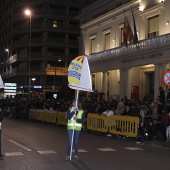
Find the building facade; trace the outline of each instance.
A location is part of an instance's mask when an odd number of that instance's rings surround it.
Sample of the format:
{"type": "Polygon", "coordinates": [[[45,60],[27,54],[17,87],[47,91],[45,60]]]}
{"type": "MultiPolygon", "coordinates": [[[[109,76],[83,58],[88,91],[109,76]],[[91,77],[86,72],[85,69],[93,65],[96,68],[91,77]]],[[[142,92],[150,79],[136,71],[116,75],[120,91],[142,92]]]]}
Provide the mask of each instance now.
{"type": "Polygon", "coordinates": [[[147,94],[152,95],[155,99],[159,94],[159,87],[161,86],[165,89],[166,87],[163,82],[162,79],[163,74],[170,68],[169,64],[170,60],[170,23],[169,25],[170,17],[170,1],[166,0],[113,0],[98,0],[97,2],[82,10],[81,14],[76,17],[80,20],[81,26],[81,35],[80,39],[81,45],[81,53],[89,55],[89,63],[91,71],[93,89],[105,93],[105,96],[115,99],[120,99],[125,97],[126,95],[129,99],[134,97],[141,99],[147,94]],[[128,46],[123,46],[123,38],[124,18],[127,17],[133,32],[134,32],[134,24],[132,15],[132,11],[134,16],[139,43],[132,44],[128,44],[128,46]]]}
{"type": "Polygon", "coordinates": [[[62,83],[67,83],[67,68],[70,61],[74,58],[78,56],[79,52],[78,38],[80,33],[79,22],[75,17],[80,9],[93,1],[86,0],[48,0],[0,0],[1,3],[0,8],[0,57],[1,61],[0,68],[0,72],[4,83],[17,83],[18,92],[28,92],[29,86],[30,85],[31,90],[36,90],[43,93],[47,92],[56,91],[62,83]],[[27,8],[31,11],[31,15],[26,16],[24,12],[27,8]],[[31,89],[35,86],[38,87],[43,87],[40,89],[31,89]]]}

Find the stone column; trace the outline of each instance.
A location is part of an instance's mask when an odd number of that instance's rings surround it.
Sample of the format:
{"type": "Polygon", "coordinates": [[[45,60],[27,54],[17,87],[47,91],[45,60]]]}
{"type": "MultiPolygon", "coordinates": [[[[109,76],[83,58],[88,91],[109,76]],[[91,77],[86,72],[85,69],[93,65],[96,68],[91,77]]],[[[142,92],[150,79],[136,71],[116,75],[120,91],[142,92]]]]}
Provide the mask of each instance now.
{"type": "Polygon", "coordinates": [[[160,75],[160,64],[155,64],[155,72],[154,85],[154,98],[158,98],[156,97],[159,96],[159,88],[161,85],[162,79],[160,75]]]}
{"type": "Polygon", "coordinates": [[[126,70],[122,69],[120,71],[120,85],[119,96],[119,100],[123,98],[124,98],[125,94],[125,71],[126,70]]]}
{"type": "Polygon", "coordinates": [[[125,84],[125,94],[129,100],[131,97],[131,68],[126,70],[125,84]]]}
{"type": "Polygon", "coordinates": [[[102,85],[102,91],[105,95],[105,100],[107,100],[107,72],[103,72],[103,76],[102,85]]]}

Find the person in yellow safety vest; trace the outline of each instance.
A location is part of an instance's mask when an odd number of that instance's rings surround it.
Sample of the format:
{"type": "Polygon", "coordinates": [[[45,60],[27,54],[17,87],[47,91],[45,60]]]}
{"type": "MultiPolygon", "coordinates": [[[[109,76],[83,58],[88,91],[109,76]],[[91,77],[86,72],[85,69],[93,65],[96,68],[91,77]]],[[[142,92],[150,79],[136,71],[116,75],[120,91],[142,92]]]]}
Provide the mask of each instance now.
{"type": "Polygon", "coordinates": [[[80,102],[78,102],[78,106],[76,109],[76,100],[73,100],[72,105],[68,110],[67,113],[66,117],[68,121],[67,125],[68,139],[67,155],[65,160],[70,160],[71,151],[72,143],[72,141],[74,145],[75,155],[75,159],[79,160],[78,154],[78,150],[79,138],[81,132],[82,124],[83,123],[85,122],[85,115],[84,111],[80,102]],[[74,132],[73,141],[72,140],[73,130],[74,132]]]}
{"type": "Polygon", "coordinates": [[[4,159],[2,153],[2,148],[1,135],[1,123],[3,119],[3,114],[1,108],[0,109],[0,160],[3,160],[4,159]]]}

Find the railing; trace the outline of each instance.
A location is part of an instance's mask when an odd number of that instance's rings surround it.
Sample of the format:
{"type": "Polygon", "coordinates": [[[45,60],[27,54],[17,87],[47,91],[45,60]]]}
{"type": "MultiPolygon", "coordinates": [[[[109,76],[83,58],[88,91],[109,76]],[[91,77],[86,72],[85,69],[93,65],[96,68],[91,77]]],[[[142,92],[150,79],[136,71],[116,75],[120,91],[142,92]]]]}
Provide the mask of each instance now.
{"type": "Polygon", "coordinates": [[[147,39],[139,41],[138,44],[134,44],[128,45],[128,47],[123,46],[121,47],[114,48],[107,50],[96,53],[94,53],[90,54],[88,60],[89,58],[89,61],[99,60],[105,58],[106,58],[110,56],[114,56],[112,57],[116,56],[126,53],[134,51],[141,50],[148,49],[152,47],[153,48],[159,47],[165,45],[169,45],[170,43],[170,34],[167,34],[163,35],[151,38],[152,39],[147,39]]]}

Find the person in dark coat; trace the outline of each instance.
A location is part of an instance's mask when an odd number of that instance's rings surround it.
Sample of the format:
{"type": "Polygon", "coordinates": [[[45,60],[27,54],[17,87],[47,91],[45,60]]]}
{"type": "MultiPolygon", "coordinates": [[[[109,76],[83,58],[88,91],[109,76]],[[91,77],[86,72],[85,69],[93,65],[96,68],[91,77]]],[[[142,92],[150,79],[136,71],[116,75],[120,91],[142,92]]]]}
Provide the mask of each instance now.
{"type": "Polygon", "coordinates": [[[163,88],[161,87],[159,87],[160,95],[160,100],[164,105],[165,99],[165,92],[163,88]]]}
{"type": "Polygon", "coordinates": [[[121,115],[124,116],[130,116],[132,114],[132,110],[130,106],[131,105],[126,105],[125,109],[121,115]]]}

